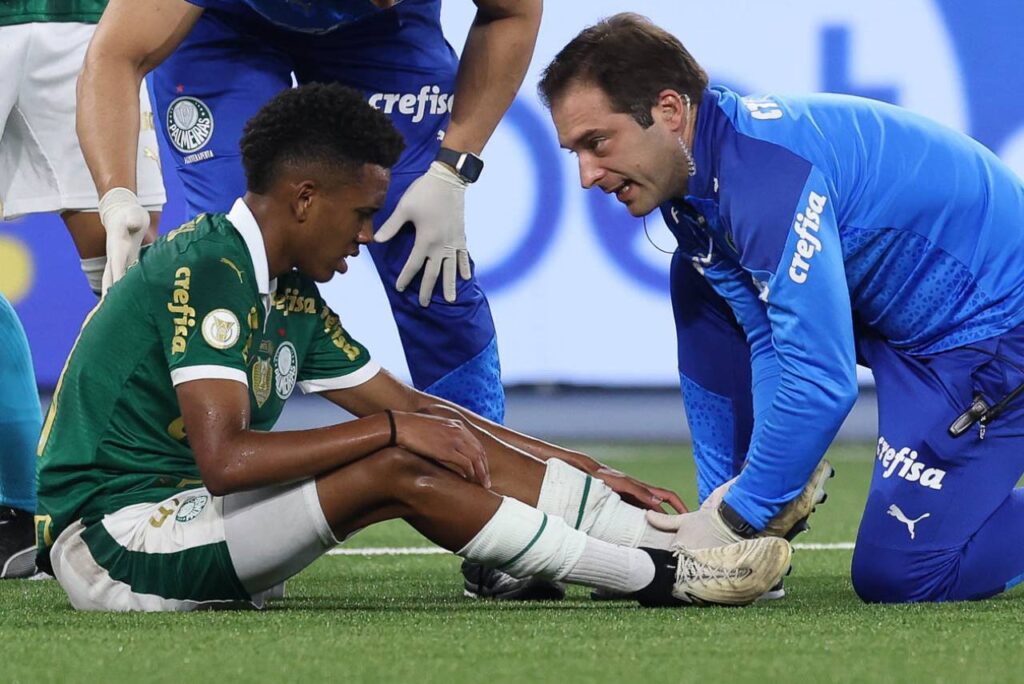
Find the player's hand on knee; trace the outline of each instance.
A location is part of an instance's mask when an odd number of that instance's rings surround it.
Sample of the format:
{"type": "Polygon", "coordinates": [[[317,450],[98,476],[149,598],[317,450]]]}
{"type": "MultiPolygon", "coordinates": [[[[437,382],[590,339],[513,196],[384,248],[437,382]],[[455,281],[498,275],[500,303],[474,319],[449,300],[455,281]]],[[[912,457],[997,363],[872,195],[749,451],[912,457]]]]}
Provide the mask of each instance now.
{"type": "Polygon", "coordinates": [[[395,236],[406,223],[412,223],[415,230],[415,239],[411,253],[394,285],[400,293],[405,290],[417,273],[423,271],[419,293],[419,304],[425,307],[429,305],[439,274],[442,278],[444,298],[450,303],[456,300],[456,272],[466,281],[472,276],[464,229],[464,196],[467,183],[448,167],[440,162],[433,162],[427,172],[411,184],[399,201],[394,211],[374,236],[375,242],[386,242],[395,236]]]}
{"type": "Polygon", "coordinates": [[[416,413],[394,412],[397,445],[435,462],[468,480],[490,489],[491,483],[486,453],[482,444],[461,420],[416,413]]]}
{"type": "Polygon", "coordinates": [[[140,204],[136,194],[125,188],[113,188],[104,194],[99,203],[99,216],[106,233],[106,256],[107,260],[102,282],[102,291],[104,295],[111,286],[124,275],[130,265],[137,261],[143,240],[147,234],[150,221],[149,212],[140,204]]]}
{"type": "Polygon", "coordinates": [[[603,465],[591,474],[600,479],[627,502],[636,506],[653,511],[662,512],[662,504],[667,504],[678,512],[684,512],[688,510],[681,498],[674,491],[649,485],[615,469],[603,465]]]}
{"type": "Polygon", "coordinates": [[[662,531],[676,533],[671,546],[693,549],[720,546],[743,540],[740,536],[733,532],[722,519],[716,507],[702,507],[696,511],[677,515],[672,515],[651,511],[647,512],[647,521],[653,527],[662,531]]]}

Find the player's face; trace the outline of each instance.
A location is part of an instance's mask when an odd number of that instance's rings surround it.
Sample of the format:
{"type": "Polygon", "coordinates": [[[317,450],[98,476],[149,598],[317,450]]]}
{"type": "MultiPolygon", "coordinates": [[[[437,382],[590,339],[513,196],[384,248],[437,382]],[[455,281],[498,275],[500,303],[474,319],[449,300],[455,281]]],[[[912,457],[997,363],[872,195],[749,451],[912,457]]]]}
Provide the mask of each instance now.
{"type": "Polygon", "coordinates": [[[359,254],[359,246],[372,241],[374,216],[384,204],[390,177],[389,169],[367,163],[360,170],[353,181],[338,185],[334,190],[322,192],[310,208],[308,240],[298,269],[321,283],[331,279],[335,273],[345,273],[348,267],[346,260],[359,254]]]}
{"type": "Polygon", "coordinates": [[[552,104],[551,112],[561,146],[577,155],[581,183],[584,188],[598,187],[606,193],[614,194],[633,216],[645,216],[667,199],[683,194],[686,186],[686,162],[679,144],[678,115],[667,116],[660,105],[653,110],[654,124],[645,129],[629,114],[615,112],[603,90],[596,85],[575,84],[552,104]]]}

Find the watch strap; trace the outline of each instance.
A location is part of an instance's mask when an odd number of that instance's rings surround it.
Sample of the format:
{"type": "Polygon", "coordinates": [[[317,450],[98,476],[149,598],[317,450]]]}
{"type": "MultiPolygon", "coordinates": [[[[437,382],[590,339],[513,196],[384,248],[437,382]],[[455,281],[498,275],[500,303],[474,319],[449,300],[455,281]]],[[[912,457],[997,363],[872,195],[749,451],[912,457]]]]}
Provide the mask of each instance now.
{"type": "Polygon", "coordinates": [[[726,502],[722,501],[718,508],[718,513],[723,521],[730,530],[742,538],[747,539],[755,537],[759,531],[747,521],[726,502]]]}

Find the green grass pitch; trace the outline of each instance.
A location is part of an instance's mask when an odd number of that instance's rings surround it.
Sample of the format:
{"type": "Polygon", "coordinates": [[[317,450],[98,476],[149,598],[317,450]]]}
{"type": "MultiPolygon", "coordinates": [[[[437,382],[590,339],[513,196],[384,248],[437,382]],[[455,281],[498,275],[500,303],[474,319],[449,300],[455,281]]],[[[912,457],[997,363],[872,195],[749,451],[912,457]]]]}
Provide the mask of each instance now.
{"type": "MultiPolygon", "coordinates": [[[[0,682],[90,681],[334,681],[465,682],[646,682],[1020,681],[1024,666],[1024,594],[1018,591],[982,603],[908,606],[867,606],[855,598],[849,579],[850,550],[797,550],[785,599],[742,608],[643,610],[630,603],[593,603],[584,589],[573,590],[564,602],[522,605],[479,602],[462,598],[457,558],[449,555],[326,557],[288,583],[289,596],[265,611],[140,615],[75,614],[56,582],[0,582],[0,682]]],[[[835,447],[829,455],[837,469],[827,504],[812,518],[812,531],[797,540],[802,543],[853,542],[870,475],[871,446],[835,447]]],[[[688,501],[694,501],[692,467],[684,447],[620,446],[589,449],[590,453],[650,481],[678,488],[688,501]]],[[[362,532],[347,547],[420,547],[427,543],[400,522],[362,532]]]]}

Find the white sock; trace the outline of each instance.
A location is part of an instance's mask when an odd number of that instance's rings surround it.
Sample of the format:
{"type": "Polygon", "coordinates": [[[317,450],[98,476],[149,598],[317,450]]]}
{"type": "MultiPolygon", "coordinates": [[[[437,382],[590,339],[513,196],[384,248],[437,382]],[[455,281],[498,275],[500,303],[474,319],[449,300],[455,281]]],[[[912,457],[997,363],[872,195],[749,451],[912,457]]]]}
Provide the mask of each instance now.
{"type": "Polygon", "coordinates": [[[105,256],[99,257],[80,259],[81,268],[85,275],[91,289],[98,298],[102,293],[102,280],[107,260],[105,256]]]}
{"type": "Polygon", "coordinates": [[[614,545],[588,536],[584,550],[577,563],[565,577],[566,581],[610,590],[617,593],[628,593],[640,590],[651,582],[655,574],[654,563],[648,554],[638,549],[614,545]]]}
{"type": "Polygon", "coordinates": [[[647,554],[639,550],[618,546],[590,537],[570,527],[559,517],[548,515],[513,498],[504,497],[499,509],[477,534],[458,554],[473,561],[497,568],[515,577],[538,576],[604,588],[619,592],[636,591],[649,584],[654,575],[654,565],[647,554]]]}
{"type": "Polygon", "coordinates": [[[515,577],[527,577],[537,575],[551,579],[561,579],[576,565],[587,541],[586,535],[569,527],[561,518],[550,516],[511,497],[503,497],[503,501],[494,515],[477,534],[458,554],[470,560],[499,569],[515,577]]]}
{"type": "Polygon", "coordinates": [[[560,516],[571,526],[593,537],[618,545],[632,547],[645,546],[668,549],[674,535],[654,529],[647,523],[644,510],[622,501],[621,497],[603,482],[560,460],[552,458],[546,462],[547,467],[538,500],[537,508],[550,514],[560,516]]]}

